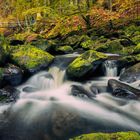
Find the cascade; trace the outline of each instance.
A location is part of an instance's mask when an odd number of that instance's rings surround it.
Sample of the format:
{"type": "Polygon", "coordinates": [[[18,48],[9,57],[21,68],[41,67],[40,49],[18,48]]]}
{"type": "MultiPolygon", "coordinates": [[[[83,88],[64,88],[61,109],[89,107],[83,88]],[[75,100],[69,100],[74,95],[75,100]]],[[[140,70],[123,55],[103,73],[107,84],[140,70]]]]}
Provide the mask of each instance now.
{"type": "MultiPolygon", "coordinates": [[[[96,94],[93,98],[89,99],[83,98],[79,96],[73,96],[72,92],[72,85],[77,86],[77,90],[81,93],[83,92],[84,94],[91,95],[98,92],[94,87],[98,81],[98,79],[90,81],[88,81],[84,84],[80,82],[75,82],[65,79],[65,73],[67,65],[71,62],[73,57],[61,56],[64,58],[59,57],[55,60],[53,64],[49,70],[43,71],[36,74],[32,77],[25,83],[17,88],[21,91],[20,96],[16,103],[11,106],[0,106],[0,114],[3,114],[6,119],[5,114],[8,114],[8,119],[2,123],[6,123],[3,128],[1,124],[0,131],[0,140],[37,140],[41,140],[44,135],[49,135],[51,131],[51,135],[55,135],[55,138],[59,140],[69,138],[71,132],[70,130],[74,129],[76,134],[79,134],[85,132],[100,132],[129,131],[133,130],[136,131],[140,131],[140,108],[139,110],[140,102],[138,101],[129,101],[125,99],[121,99],[114,97],[109,93],[96,94]],[[36,89],[36,91],[27,92],[22,90],[26,87],[31,87],[36,89]],[[64,133],[62,138],[59,136],[64,133]]],[[[106,60],[103,65],[105,70],[106,77],[117,77],[117,65],[115,60],[106,60]]],[[[0,116],[0,122],[2,122],[2,118],[0,116]]],[[[103,86],[102,84],[100,85],[100,79],[98,85],[103,86]]]]}
{"type": "Polygon", "coordinates": [[[103,64],[105,76],[110,77],[117,77],[118,72],[117,65],[117,61],[115,60],[106,60],[103,64]]]}

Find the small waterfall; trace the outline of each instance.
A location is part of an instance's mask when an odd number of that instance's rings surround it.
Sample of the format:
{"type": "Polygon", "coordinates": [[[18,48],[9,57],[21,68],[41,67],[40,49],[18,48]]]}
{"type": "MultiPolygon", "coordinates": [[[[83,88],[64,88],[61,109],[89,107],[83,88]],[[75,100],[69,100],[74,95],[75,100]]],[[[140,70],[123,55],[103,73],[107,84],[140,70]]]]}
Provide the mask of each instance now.
{"type": "Polygon", "coordinates": [[[118,61],[114,60],[106,60],[103,65],[104,69],[105,76],[110,77],[117,77],[118,71],[117,67],[117,63],[116,62],[118,61]]]}
{"type": "Polygon", "coordinates": [[[65,71],[66,70],[62,70],[56,66],[54,66],[49,69],[49,73],[53,76],[54,80],[54,88],[56,88],[61,85],[62,85],[64,81],[65,71]]]}

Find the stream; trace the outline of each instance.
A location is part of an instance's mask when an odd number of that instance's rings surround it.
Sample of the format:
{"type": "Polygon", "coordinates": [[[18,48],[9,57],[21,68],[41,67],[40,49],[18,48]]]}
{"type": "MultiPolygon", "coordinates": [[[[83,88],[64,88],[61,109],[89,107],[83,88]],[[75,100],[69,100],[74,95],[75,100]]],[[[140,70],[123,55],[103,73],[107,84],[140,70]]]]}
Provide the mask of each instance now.
{"type": "Polygon", "coordinates": [[[66,68],[71,61],[79,55],[77,54],[71,54],[67,55],[57,56],[54,61],[49,70],[39,72],[33,76],[27,81],[23,84],[15,88],[20,89],[20,96],[16,103],[12,104],[5,104],[0,106],[0,140],[67,140],[72,137],[85,133],[96,132],[107,132],[130,131],[135,131],[140,132],[140,104],[139,100],[129,100],[127,99],[114,97],[108,90],[108,79],[118,79],[118,69],[117,65],[116,60],[107,60],[102,64],[103,74],[101,77],[92,77],[88,80],[83,82],[77,82],[68,80],[66,73],[66,68]]]}

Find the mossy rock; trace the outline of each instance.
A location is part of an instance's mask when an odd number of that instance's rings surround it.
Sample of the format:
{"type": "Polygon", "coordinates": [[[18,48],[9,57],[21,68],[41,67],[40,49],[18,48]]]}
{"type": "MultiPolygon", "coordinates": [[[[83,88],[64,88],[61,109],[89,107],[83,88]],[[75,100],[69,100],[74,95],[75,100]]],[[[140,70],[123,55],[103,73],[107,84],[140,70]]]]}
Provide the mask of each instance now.
{"type": "Polygon", "coordinates": [[[10,54],[10,58],[13,63],[18,65],[20,67],[24,69],[29,71],[29,72],[33,73],[40,70],[41,69],[45,68],[46,67],[53,61],[54,57],[50,54],[42,50],[30,45],[24,45],[20,46],[14,46],[16,47],[11,46],[10,54]]]}
{"type": "Polygon", "coordinates": [[[140,42],[134,49],[134,54],[139,54],[140,52],[140,42]]]}
{"type": "Polygon", "coordinates": [[[78,79],[76,80],[81,79],[82,79],[88,75],[88,73],[89,75],[91,71],[94,72],[101,63],[102,61],[103,60],[107,58],[108,57],[104,54],[99,52],[97,52],[93,50],[88,50],[90,51],[87,51],[74,60],[68,67],[67,70],[67,75],[71,78],[78,79]]]}
{"type": "Polygon", "coordinates": [[[78,137],[71,139],[69,140],[140,140],[140,135],[138,133],[134,132],[119,132],[115,133],[109,133],[111,134],[107,133],[98,133],[88,134],[82,135],[78,137]]]}
{"type": "Polygon", "coordinates": [[[100,52],[113,53],[119,53],[120,54],[124,52],[122,52],[123,48],[123,45],[121,45],[120,40],[114,40],[112,41],[107,41],[105,44],[97,46],[95,50],[100,52]]]}
{"type": "Polygon", "coordinates": [[[56,52],[59,54],[65,54],[72,53],[73,52],[73,48],[70,46],[60,46],[56,48],[56,52]]]}
{"type": "Polygon", "coordinates": [[[135,44],[139,44],[140,42],[140,35],[136,35],[138,36],[134,36],[132,39],[132,40],[135,44]]]}

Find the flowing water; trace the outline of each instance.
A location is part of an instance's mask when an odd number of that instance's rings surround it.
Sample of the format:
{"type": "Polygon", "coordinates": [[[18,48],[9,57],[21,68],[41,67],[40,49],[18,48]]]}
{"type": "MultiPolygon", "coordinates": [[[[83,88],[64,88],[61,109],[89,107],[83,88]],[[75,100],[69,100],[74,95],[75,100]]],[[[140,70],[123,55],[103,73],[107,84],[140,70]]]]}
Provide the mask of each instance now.
{"type": "Polygon", "coordinates": [[[0,119],[1,124],[0,127],[0,140],[63,140],[68,139],[73,136],[84,133],[93,132],[108,132],[125,131],[132,130],[140,132],[140,102],[137,100],[130,100],[122,99],[114,97],[106,90],[108,79],[113,77],[117,80],[117,68],[116,61],[113,60],[105,61],[103,65],[104,69],[104,77],[93,78],[85,82],[74,82],[68,80],[65,73],[67,65],[77,56],[75,55],[67,55],[65,56],[58,56],[55,61],[51,67],[48,71],[43,71],[38,73],[31,78],[25,83],[17,88],[21,91],[20,97],[16,103],[11,105],[4,105],[0,107],[1,118],[0,119]],[[73,87],[75,87],[73,91],[73,87]]]}

